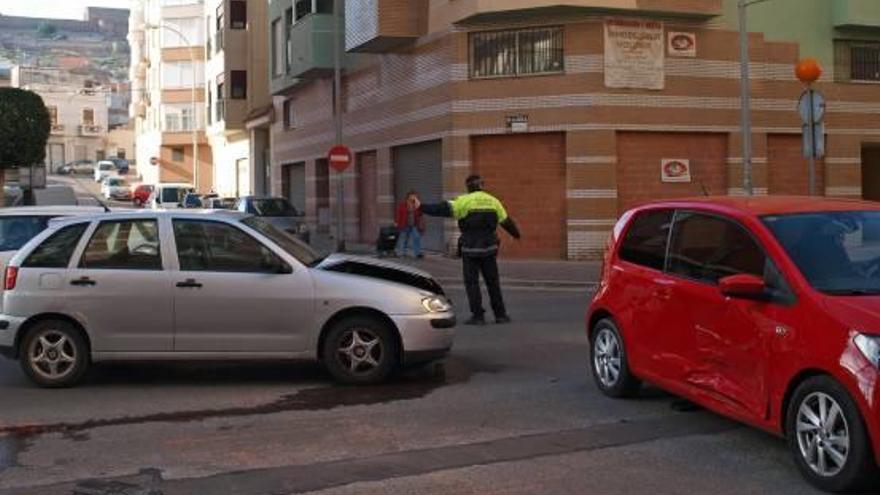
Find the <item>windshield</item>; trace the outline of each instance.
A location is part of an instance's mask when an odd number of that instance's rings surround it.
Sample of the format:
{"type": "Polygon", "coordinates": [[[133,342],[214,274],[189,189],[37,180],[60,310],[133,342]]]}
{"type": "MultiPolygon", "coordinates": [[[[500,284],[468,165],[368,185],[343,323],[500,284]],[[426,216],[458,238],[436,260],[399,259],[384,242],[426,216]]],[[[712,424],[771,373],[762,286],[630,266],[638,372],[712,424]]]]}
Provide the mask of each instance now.
{"type": "Polygon", "coordinates": [[[302,263],[307,266],[313,266],[320,262],[322,258],[309,246],[290,235],[258,217],[252,216],[242,220],[242,223],[255,230],[268,238],[290,255],[302,263]]]}
{"type": "Polygon", "coordinates": [[[259,216],[274,217],[288,217],[297,216],[297,211],[287,200],[279,198],[272,199],[261,199],[252,201],[252,207],[254,212],[259,216]]]}
{"type": "Polygon", "coordinates": [[[763,219],[805,277],[814,288],[829,295],[859,295],[880,294],[880,211],[852,211],[848,212],[823,212],[768,216],[763,219]]]}
{"type": "Polygon", "coordinates": [[[46,228],[51,217],[45,216],[35,216],[23,217],[0,217],[0,251],[18,250],[31,239],[41,232],[46,228]]]}
{"type": "Polygon", "coordinates": [[[173,187],[169,188],[165,188],[161,189],[161,203],[180,203],[182,199],[192,189],[186,188],[176,188],[173,187]]]}
{"type": "Polygon", "coordinates": [[[128,186],[128,183],[123,179],[108,179],[108,185],[110,186],[119,187],[123,187],[128,186]]]}
{"type": "Polygon", "coordinates": [[[108,163],[102,163],[99,165],[99,169],[102,171],[112,170],[113,169],[113,165],[108,163]]]}

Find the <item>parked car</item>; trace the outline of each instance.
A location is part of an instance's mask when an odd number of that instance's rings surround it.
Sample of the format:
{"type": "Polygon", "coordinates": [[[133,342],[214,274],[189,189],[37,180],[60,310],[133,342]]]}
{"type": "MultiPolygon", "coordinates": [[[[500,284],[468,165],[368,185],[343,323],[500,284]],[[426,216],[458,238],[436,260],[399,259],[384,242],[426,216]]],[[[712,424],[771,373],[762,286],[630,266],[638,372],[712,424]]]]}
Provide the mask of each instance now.
{"type": "Polygon", "coordinates": [[[268,197],[246,196],[239,199],[236,204],[235,209],[243,213],[259,216],[280,229],[292,234],[308,244],[310,240],[310,233],[301,213],[285,198],[277,197],[268,197]]]}
{"type": "Polygon", "coordinates": [[[320,361],[336,379],[347,383],[368,384],[384,381],[398,366],[424,363],[441,358],[452,346],[456,316],[440,285],[427,272],[373,259],[339,255],[322,258],[304,244],[259,217],[229,211],[193,212],[178,210],[102,214],[55,223],[21,249],[7,266],[0,318],[0,352],[21,361],[24,372],[37,384],[51,388],[73,385],[82,377],[90,363],[124,359],[138,360],[299,359],[320,361]]]}
{"type": "Polygon", "coordinates": [[[116,168],[113,162],[105,160],[106,161],[100,161],[94,169],[94,178],[95,182],[102,182],[106,178],[111,176],[116,175],[116,168]]]}
{"type": "Polygon", "coordinates": [[[129,173],[130,167],[128,160],[123,158],[114,157],[109,159],[109,161],[113,162],[117,172],[121,175],[125,175],[129,173]]]}
{"type": "Polygon", "coordinates": [[[191,192],[186,194],[181,202],[183,208],[203,208],[203,196],[195,192],[191,192]]]}
{"type": "Polygon", "coordinates": [[[58,173],[64,175],[72,174],[81,175],[88,175],[94,173],[94,162],[90,160],[84,159],[70,162],[59,168],[58,173]]]}
{"type": "Polygon", "coordinates": [[[860,487],[876,474],[880,449],[880,203],[825,199],[771,197],[763,198],[720,198],[658,202],[626,212],[614,229],[597,292],[588,313],[588,335],[591,343],[593,376],[599,389],[613,398],[634,395],[643,379],[714,411],[786,437],[792,456],[803,476],[819,488],[840,492],[860,487]]]}
{"type": "Polygon", "coordinates": [[[153,193],[150,199],[150,204],[153,209],[158,209],[181,208],[184,197],[188,194],[195,191],[194,187],[190,184],[178,183],[160,183],[154,187],[153,193]]]}
{"type": "Polygon", "coordinates": [[[203,200],[203,208],[210,209],[231,210],[235,208],[236,198],[229,198],[211,197],[203,200]]]}
{"type": "Polygon", "coordinates": [[[130,184],[125,179],[117,177],[106,177],[102,183],[102,194],[105,199],[112,200],[118,200],[127,201],[132,199],[132,190],[130,184]]]}
{"type": "MultiPolygon", "coordinates": [[[[17,250],[24,246],[27,242],[47,228],[51,220],[60,217],[95,214],[104,211],[103,208],[97,207],[71,206],[43,206],[39,207],[24,207],[0,208],[0,266],[4,269],[17,250]]],[[[0,281],[4,275],[0,273],[0,281]]]]}
{"type": "Polygon", "coordinates": [[[144,206],[149,202],[154,190],[154,186],[150,184],[138,184],[134,189],[132,193],[132,199],[134,206],[139,208],[144,206]]]}

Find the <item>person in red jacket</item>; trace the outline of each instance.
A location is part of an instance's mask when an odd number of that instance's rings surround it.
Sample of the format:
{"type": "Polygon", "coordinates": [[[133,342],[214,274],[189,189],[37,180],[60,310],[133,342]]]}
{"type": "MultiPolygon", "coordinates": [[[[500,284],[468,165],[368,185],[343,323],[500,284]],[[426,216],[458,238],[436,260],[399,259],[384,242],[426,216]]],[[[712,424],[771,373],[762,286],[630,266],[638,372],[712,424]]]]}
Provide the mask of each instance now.
{"type": "Polygon", "coordinates": [[[425,228],[425,224],[421,212],[418,207],[418,196],[416,192],[410,190],[403,201],[397,205],[395,220],[400,235],[398,240],[397,251],[398,256],[404,256],[411,240],[412,244],[413,255],[417,258],[422,259],[423,255],[421,251],[421,236],[424,232],[425,228]]]}

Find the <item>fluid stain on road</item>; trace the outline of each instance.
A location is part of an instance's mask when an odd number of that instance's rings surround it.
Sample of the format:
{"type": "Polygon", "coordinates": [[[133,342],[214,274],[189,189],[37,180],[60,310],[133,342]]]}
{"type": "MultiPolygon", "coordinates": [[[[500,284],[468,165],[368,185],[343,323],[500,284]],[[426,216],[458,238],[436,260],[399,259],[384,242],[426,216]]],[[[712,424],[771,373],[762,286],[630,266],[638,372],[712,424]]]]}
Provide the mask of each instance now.
{"type": "Polygon", "coordinates": [[[285,395],[270,403],[248,407],[235,407],[158,413],[145,415],[97,419],[76,423],[65,423],[0,426],[0,463],[0,472],[16,465],[18,454],[26,448],[28,439],[43,434],[58,433],[72,440],[84,440],[88,438],[85,432],[95,428],[157,422],[191,422],[214,418],[271,414],[292,411],[308,411],[329,410],[334,408],[378,404],[423,398],[440,387],[464,383],[477,373],[497,373],[500,367],[486,366],[458,359],[434,365],[400,376],[385,384],[374,386],[347,386],[331,385],[301,390],[293,394],[285,395]]]}

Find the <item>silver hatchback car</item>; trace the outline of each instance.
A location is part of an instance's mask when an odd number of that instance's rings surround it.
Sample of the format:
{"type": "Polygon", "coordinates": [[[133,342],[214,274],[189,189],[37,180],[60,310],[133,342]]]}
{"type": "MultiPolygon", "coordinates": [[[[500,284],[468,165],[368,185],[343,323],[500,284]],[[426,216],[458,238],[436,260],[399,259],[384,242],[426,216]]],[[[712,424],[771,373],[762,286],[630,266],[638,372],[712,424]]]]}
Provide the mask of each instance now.
{"type": "Polygon", "coordinates": [[[442,357],[452,346],[456,316],[440,285],[426,272],[373,259],[339,255],[321,258],[307,246],[258,217],[235,212],[182,210],[115,213],[58,220],[18,251],[7,268],[0,317],[0,353],[20,360],[24,372],[37,384],[51,388],[75,385],[92,362],[120,360],[255,360],[300,359],[320,361],[337,380],[364,385],[383,381],[399,366],[426,362],[442,357]]]}

